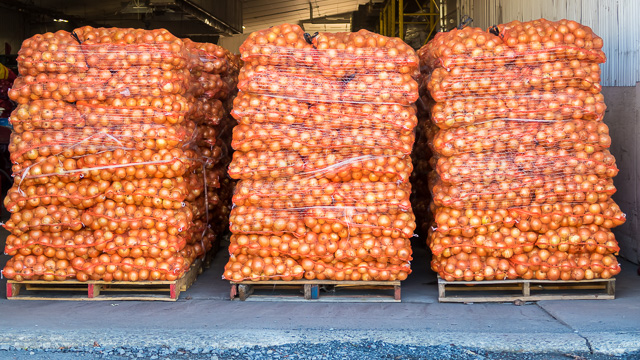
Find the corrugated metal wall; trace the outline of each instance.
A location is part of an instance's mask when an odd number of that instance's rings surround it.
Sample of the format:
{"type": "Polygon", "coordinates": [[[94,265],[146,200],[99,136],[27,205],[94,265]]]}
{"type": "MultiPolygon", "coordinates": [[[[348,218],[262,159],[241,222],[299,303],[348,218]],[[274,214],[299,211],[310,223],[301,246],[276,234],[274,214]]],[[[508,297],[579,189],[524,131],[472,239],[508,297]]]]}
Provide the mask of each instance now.
{"type": "Polygon", "coordinates": [[[527,21],[542,18],[550,20],[570,19],[591,27],[604,41],[604,51],[608,58],[606,63],[602,65],[602,86],[635,86],[636,82],[640,82],[640,0],[461,0],[464,4],[474,21],[472,26],[487,28],[492,25],[509,22],[513,20],[527,21]]]}

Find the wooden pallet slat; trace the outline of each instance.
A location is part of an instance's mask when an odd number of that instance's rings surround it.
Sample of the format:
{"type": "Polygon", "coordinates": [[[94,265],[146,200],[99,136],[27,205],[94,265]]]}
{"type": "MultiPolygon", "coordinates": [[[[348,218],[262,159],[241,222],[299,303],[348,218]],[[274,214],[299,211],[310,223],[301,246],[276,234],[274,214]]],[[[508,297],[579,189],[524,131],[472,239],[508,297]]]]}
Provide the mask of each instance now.
{"type": "Polygon", "coordinates": [[[75,280],[58,281],[30,280],[20,282],[12,280],[7,280],[7,300],[58,300],[81,301],[117,301],[130,300],[153,301],[178,301],[181,292],[186,291],[195,281],[202,266],[202,260],[197,259],[190,268],[181,278],[174,281],[115,281],[111,282],[101,281],[92,281],[82,282],[75,280]]]}
{"type": "Polygon", "coordinates": [[[518,300],[523,301],[559,300],[615,299],[615,279],[600,279],[573,281],[529,280],[522,279],[510,280],[475,281],[457,281],[449,282],[438,277],[438,302],[455,302],[460,303],[483,302],[509,302],[518,300]]]}
{"type": "Polygon", "coordinates": [[[230,299],[244,301],[309,301],[332,302],[401,302],[401,288],[400,281],[344,281],[300,280],[288,281],[268,280],[266,281],[253,281],[231,282],[230,299]],[[392,293],[382,295],[380,291],[387,291],[392,293]],[[286,290],[294,290],[286,294],[286,290]]]}

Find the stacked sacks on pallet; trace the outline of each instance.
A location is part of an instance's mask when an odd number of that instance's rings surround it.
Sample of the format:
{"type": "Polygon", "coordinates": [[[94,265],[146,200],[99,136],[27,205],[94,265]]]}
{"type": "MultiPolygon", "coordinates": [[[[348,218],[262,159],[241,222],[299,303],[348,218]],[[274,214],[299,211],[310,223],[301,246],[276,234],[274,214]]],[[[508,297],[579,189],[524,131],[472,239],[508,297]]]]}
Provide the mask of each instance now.
{"type": "Polygon", "coordinates": [[[19,280],[41,279],[62,280],[75,277],[79,280],[173,280],[179,278],[205,249],[194,222],[194,215],[200,212],[196,199],[198,191],[204,191],[204,181],[189,177],[202,163],[192,145],[197,125],[190,120],[194,102],[192,94],[202,90],[190,81],[193,56],[183,41],[164,30],[111,29],[84,27],[70,33],[62,31],[34,36],[24,42],[18,58],[21,76],[9,94],[19,105],[10,118],[15,130],[10,144],[15,182],[4,202],[13,216],[4,226],[12,233],[8,238],[5,251],[13,257],[2,272],[7,278],[19,280]]]}
{"type": "Polygon", "coordinates": [[[229,220],[232,204],[231,200],[235,186],[235,182],[229,175],[227,171],[232,158],[233,150],[230,145],[232,140],[232,136],[233,128],[238,124],[231,114],[233,106],[233,101],[238,92],[237,87],[239,71],[242,66],[242,62],[239,55],[228,54],[227,56],[230,66],[229,71],[224,79],[232,89],[230,94],[223,103],[223,107],[226,115],[221,120],[218,126],[219,130],[217,145],[221,150],[221,158],[218,165],[212,170],[218,180],[219,186],[211,189],[211,198],[215,200],[218,205],[209,213],[211,228],[218,234],[226,236],[229,230],[229,220]]]}
{"type": "Polygon", "coordinates": [[[236,150],[229,168],[230,177],[241,180],[236,185],[230,219],[232,236],[229,251],[231,256],[223,277],[229,280],[292,280],[296,279],[341,280],[404,280],[410,271],[411,249],[409,240],[416,226],[409,199],[412,187],[408,182],[412,169],[410,156],[417,120],[414,102],[417,98],[417,57],[411,48],[398,39],[385,37],[362,30],[356,33],[320,34],[314,37],[305,34],[299,26],[285,24],[251,34],[240,49],[244,65],[239,76],[239,90],[232,113],[240,124],[234,128],[232,146],[236,150]]]}
{"type": "Polygon", "coordinates": [[[232,101],[236,89],[238,68],[231,53],[225,49],[214,44],[194,42],[185,38],[186,47],[194,55],[193,64],[190,69],[193,80],[192,88],[195,99],[194,109],[190,115],[190,119],[196,124],[198,129],[195,139],[197,150],[203,161],[203,165],[191,175],[199,181],[203,181],[204,189],[198,193],[197,201],[199,210],[197,221],[197,229],[202,232],[203,245],[207,251],[212,248],[217,249],[217,238],[224,232],[228,218],[228,212],[225,220],[221,219],[219,214],[225,207],[224,200],[231,200],[229,195],[225,199],[220,196],[221,192],[226,194],[230,192],[222,186],[227,185],[226,178],[226,169],[230,160],[230,152],[226,145],[230,143],[229,135],[232,128],[226,123],[230,113],[224,104],[232,101]]]}
{"type": "Polygon", "coordinates": [[[615,191],[612,179],[618,171],[609,149],[611,141],[608,128],[602,121],[605,106],[601,92],[599,64],[605,61],[601,40],[589,28],[572,21],[553,22],[538,20],[526,23],[514,22],[492,29],[498,36],[474,27],[439,34],[419,51],[423,76],[421,88],[428,95],[431,119],[440,130],[432,135],[433,167],[435,173],[429,181],[433,198],[434,222],[428,241],[433,253],[432,269],[446,280],[524,279],[575,280],[612,277],[621,271],[614,255],[619,249],[611,229],[625,222],[625,216],[610,197],[615,191]]]}
{"type": "Polygon", "coordinates": [[[231,65],[227,81],[233,85],[233,90],[223,105],[228,115],[222,119],[220,126],[221,129],[218,141],[224,145],[222,158],[219,165],[215,170],[218,176],[220,185],[215,194],[220,205],[216,207],[210,215],[212,226],[216,233],[225,234],[229,231],[229,218],[232,206],[232,197],[235,187],[236,182],[230,177],[227,171],[232,158],[233,149],[230,146],[233,134],[233,129],[238,123],[231,114],[233,106],[233,101],[238,92],[237,86],[239,73],[243,63],[241,59],[240,55],[230,55],[229,60],[231,65]]]}

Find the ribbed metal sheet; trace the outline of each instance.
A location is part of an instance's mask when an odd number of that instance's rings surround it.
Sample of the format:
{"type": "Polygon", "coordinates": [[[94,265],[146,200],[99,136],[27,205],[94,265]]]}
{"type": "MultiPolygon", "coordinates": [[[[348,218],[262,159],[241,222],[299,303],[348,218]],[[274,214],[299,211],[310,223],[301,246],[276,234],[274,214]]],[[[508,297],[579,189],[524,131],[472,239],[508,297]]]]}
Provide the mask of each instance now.
{"type": "MultiPolygon", "coordinates": [[[[242,0],[243,8],[243,24],[244,34],[237,35],[229,37],[224,37],[219,40],[220,45],[237,53],[238,48],[250,33],[284,23],[298,24],[306,21],[314,17],[314,19],[350,13],[358,10],[358,6],[372,2],[377,4],[385,0],[242,0]]],[[[330,31],[344,29],[333,29],[329,24],[325,30],[330,31]]],[[[307,31],[317,31],[322,29],[316,29],[307,31]]]]}
{"type": "MultiPolygon", "coordinates": [[[[312,18],[317,18],[352,12],[357,10],[359,5],[366,4],[370,0],[245,0],[243,3],[243,16],[245,31],[243,32],[248,33],[284,23],[289,23],[296,24],[300,21],[312,18]]],[[[373,2],[380,2],[383,0],[377,0],[373,2]]]]}
{"type": "Polygon", "coordinates": [[[635,86],[636,82],[640,82],[640,0],[465,0],[471,3],[470,16],[474,19],[473,26],[487,28],[492,25],[509,22],[513,20],[527,21],[542,18],[554,21],[566,18],[579,22],[592,28],[596,34],[603,38],[604,44],[603,50],[607,56],[607,62],[602,65],[602,86],[635,86]]]}

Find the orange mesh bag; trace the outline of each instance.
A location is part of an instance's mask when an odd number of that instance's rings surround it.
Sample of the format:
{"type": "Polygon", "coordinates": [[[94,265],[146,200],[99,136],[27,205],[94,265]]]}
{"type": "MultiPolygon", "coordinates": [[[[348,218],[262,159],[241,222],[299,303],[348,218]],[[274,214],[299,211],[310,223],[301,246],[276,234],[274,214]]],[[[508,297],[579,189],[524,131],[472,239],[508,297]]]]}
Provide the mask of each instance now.
{"type": "Polygon", "coordinates": [[[227,207],[214,217],[214,210],[222,206],[214,190],[221,186],[214,167],[229,158],[226,148],[231,130],[224,120],[229,112],[223,105],[231,100],[238,75],[237,60],[227,51],[215,45],[179,39],[163,29],[153,30],[81,27],[70,33],[63,31],[36,35],[24,41],[18,56],[19,76],[9,95],[19,105],[9,118],[14,128],[9,147],[15,180],[5,200],[5,205],[12,215],[4,227],[11,232],[4,251],[13,256],[2,272],[5,277],[19,281],[40,279],[58,281],[74,278],[78,280],[133,281],[177,280],[189,269],[196,259],[211,250],[221,229],[213,230],[210,223],[229,213],[227,207]]]}
{"type": "Polygon", "coordinates": [[[411,248],[409,240],[417,226],[410,204],[411,187],[408,182],[413,168],[410,154],[415,140],[414,129],[417,124],[417,109],[413,104],[418,98],[418,58],[413,50],[399,39],[386,37],[368,32],[308,35],[297,25],[284,24],[250,34],[240,49],[243,65],[238,78],[239,93],[234,101],[231,113],[240,124],[233,129],[232,146],[235,150],[229,169],[229,177],[239,180],[233,195],[233,207],[230,212],[231,243],[229,250],[231,257],[225,269],[224,278],[235,281],[275,279],[284,281],[298,279],[343,280],[404,280],[410,272],[411,248]]]}
{"type": "Polygon", "coordinates": [[[619,248],[611,229],[624,223],[627,218],[611,198],[616,190],[612,179],[619,173],[614,158],[609,151],[611,140],[608,127],[601,122],[606,108],[600,85],[600,64],[606,61],[602,48],[602,40],[587,27],[568,20],[553,22],[542,19],[524,23],[516,21],[489,29],[467,28],[438,34],[434,39],[418,51],[421,69],[421,97],[429,111],[429,119],[439,130],[424,129],[433,155],[429,164],[433,171],[428,177],[434,220],[427,241],[433,253],[432,269],[446,280],[523,279],[575,280],[612,277],[620,271],[614,256],[619,248]]]}

